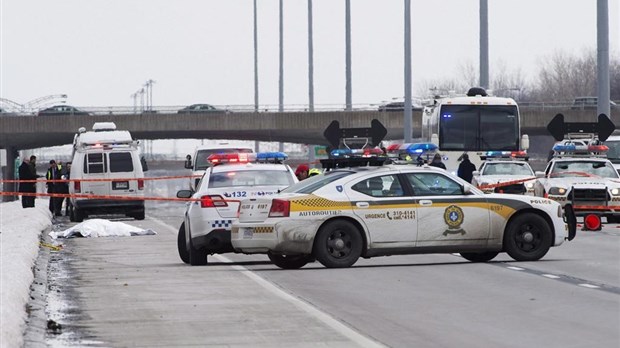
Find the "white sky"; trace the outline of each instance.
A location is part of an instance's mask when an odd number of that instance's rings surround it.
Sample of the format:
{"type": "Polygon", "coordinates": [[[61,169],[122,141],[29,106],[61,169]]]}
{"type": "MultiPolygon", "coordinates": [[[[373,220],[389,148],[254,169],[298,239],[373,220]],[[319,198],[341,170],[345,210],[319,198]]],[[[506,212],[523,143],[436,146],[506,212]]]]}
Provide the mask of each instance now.
{"type": "MultiPolygon", "coordinates": [[[[68,94],[68,104],[80,106],[133,106],[132,95],[150,78],[154,79],[153,98],[155,106],[183,105],[203,102],[217,105],[254,103],[253,79],[252,0],[1,0],[1,47],[0,96],[21,103],[50,94],[68,94]]],[[[489,16],[491,79],[498,63],[502,62],[510,69],[520,69],[531,78],[539,61],[557,51],[577,53],[596,48],[596,0],[489,0],[489,16]]],[[[403,0],[352,0],[352,40],[353,102],[357,104],[380,102],[403,94],[403,0]]],[[[479,0],[412,0],[413,92],[421,81],[441,79],[458,74],[463,63],[478,64],[478,23],[479,0]]],[[[315,104],[343,104],[345,99],[344,0],[314,0],[314,28],[315,104]]],[[[306,104],[308,99],[307,84],[307,6],[306,0],[286,0],[285,5],[285,104],[306,104]]],[[[260,104],[278,104],[278,0],[259,0],[259,48],[260,104]]],[[[620,0],[609,0],[610,44],[613,55],[618,54],[620,43],[620,0]]]]}

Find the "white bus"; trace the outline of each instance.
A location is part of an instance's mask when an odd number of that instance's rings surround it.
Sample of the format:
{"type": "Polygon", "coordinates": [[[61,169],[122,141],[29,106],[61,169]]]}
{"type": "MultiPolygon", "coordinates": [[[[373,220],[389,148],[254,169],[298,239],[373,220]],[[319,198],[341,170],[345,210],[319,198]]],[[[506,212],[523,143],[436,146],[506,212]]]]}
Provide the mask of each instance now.
{"type": "Polygon", "coordinates": [[[527,135],[521,136],[519,110],[516,102],[511,98],[496,97],[488,96],[485,90],[481,88],[471,88],[465,96],[441,98],[435,100],[434,104],[424,108],[422,123],[422,141],[437,144],[448,171],[454,172],[458,169],[460,155],[467,152],[471,161],[479,168],[482,162],[481,156],[485,157],[489,151],[518,152],[529,149],[529,139],[527,135]]]}

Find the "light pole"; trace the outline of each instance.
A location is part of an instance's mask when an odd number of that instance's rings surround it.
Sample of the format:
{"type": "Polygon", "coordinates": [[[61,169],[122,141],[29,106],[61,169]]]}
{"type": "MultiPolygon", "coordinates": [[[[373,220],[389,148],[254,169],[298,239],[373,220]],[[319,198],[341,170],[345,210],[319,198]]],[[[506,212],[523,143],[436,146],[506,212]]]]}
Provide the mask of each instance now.
{"type": "Polygon", "coordinates": [[[489,88],[489,59],[488,36],[488,0],[480,0],[480,19],[479,17],[480,25],[480,70],[480,87],[487,89],[489,88]]]}
{"type": "Polygon", "coordinates": [[[352,94],[351,71],[351,19],[350,12],[351,8],[350,4],[350,0],[345,0],[345,42],[346,48],[345,57],[346,65],[345,69],[346,79],[346,110],[350,111],[352,108],[352,94]]]}
{"type": "MultiPolygon", "coordinates": [[[[254,43],[253,41],[254,47],[254,108],[255,112],[259,112],[259,97],[258,74],[258,45],[257,22],[257,0],[253,0],[253,27],[254,31],[253,35],[254,43]]],[[[255,141],[255,152],[259,152],[260,145],[260,141],[255,141]]]]}
{"type": "Polygon", "coordinates": [[[611,118],[610,95],[609,64],[609,29],[608,0],[597,0],[597,79],[598,83],[597,94],[597,114],[604,114],[611,118]]]}
{"type": "Polygon", "coordinates": [[[412,101],[411,99],[412,87],[411,56],[411,5],[410,0],[405,0],[404,5],[404,27],[405,31],[404,40],[404,88],[405,92],[404,109],[404,143],[410,143],[412,139],[412,101]]]}

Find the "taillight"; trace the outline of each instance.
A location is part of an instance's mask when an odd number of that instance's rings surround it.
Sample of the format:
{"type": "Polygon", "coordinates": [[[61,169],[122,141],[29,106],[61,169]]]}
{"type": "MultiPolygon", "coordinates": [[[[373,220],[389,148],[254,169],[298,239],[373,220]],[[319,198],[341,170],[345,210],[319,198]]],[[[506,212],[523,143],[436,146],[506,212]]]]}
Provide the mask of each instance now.
{"type": "Polygon", "coordinates": [[[271,208],[269,212],[269,217],[289,217],[290,209],[290,203],[288,200],[274,199],[272,201],[271,208]]]}
{"type": "Polygon", "coordinates": [[[143,190],[144,188],[144,180],[140,179],[137,180],[138,188],[139,190],[143,190]]]}
{"type": "Polygon", "coordinates": [[[74,181],[74,189],[75,193],[80,193],[81,191],[81,185],[79,181],[74,181]]]}
{"type": "Polygon", "coordinates": [[[200,201],[201,205],[201,208],[211,208],[222,207],[226,207],[227,205],[226,201],[221,196],[217,195],[206,195],[201,197],[200,201]]]}

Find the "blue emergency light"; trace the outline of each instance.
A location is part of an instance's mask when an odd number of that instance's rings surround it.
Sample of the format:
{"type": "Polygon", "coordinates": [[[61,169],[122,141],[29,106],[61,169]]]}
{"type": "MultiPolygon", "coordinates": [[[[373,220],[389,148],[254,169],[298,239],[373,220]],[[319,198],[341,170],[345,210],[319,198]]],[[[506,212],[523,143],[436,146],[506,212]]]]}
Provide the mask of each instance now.
{"type": "Polygon", "coordinates": [[[412,143],[414,144],[409,144],[405,149],[407,153],[412,154],[421,154],[425,152],[437,151],[438,147],[436,144],[430,143],[412,143]]]}
{"type": "Polygon", "coordinates": [[[285,160],[289,157],[286,153],[282,152],[261,152],[256,154],[256,160],[259,161],[281,161],[285,160]]]}
{"type": "Polygon", "coordinates": [[[340,158],[344,157],[349,156],[353,153],[352,152],[350,149],[335,149],[330,152],[331,156],[336,158],[340,158]]]}
{"type": "Polygon", "coordinates": [[[560,152],[574,152],[578,149],[577,148],[575,144],[558,144],[553,147],[553,151],[560,152]]]}

